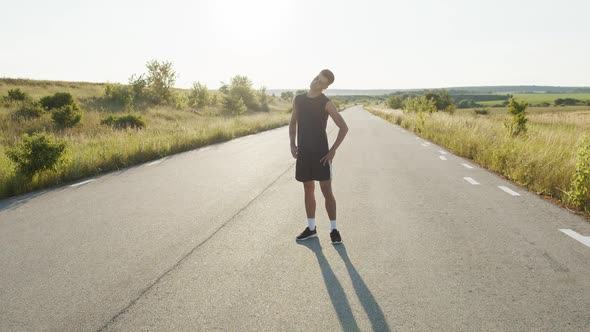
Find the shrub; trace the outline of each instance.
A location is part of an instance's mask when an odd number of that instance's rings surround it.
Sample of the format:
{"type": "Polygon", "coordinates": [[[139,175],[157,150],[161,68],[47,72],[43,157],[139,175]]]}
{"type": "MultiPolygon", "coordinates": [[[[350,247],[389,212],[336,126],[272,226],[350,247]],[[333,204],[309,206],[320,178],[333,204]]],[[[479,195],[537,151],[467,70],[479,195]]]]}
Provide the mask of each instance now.
{"type": "Polygon", "coordinates": [[[78,106],[74,103],[75,104],[69,104],[57,109],[52,111],[52,118],[55,124],[61,128],[72,127],[79,123],[81,119],[81,112],[78,106]]]}
{"type": "Polygon", "coordinates": [[[570,191],[568,193],[570,203],[576,207],[581,208],[588,205],[590,182],[590,139],[585,135],[578,140],[576,147],[576,169],[573,177],[570,191]]]}
{"type": "Polygon", "coordinates": [[[122,106],[128,107],[128,106],[133,104],[133,93],[131,89],[127,86],[119,84],[107,84],[105,88],[104,94],[106,98],[115,104],[122,106]]]}
{"type": "Polygon", "coordinates": [[[198,109],[208,105],[210,102],[210,98],[207,86],[198,82],[194,82],[191,90],[189,96],[189,105],[190,105],[198,109]]]}
{"type": "Polygon", "coordinates": [[[146,82],[148,91],[153,102],[157,104],[172,102],[173,96],[171,91],[176,79],[176,72],[173,70],[171,62],[164,61],[160,62],[156,60],[151,60],[146,64],[148,71],[146,82]]]}
{"type": "Polygon", "coordinates": [[[15,163],[18,174],[26,177],[30,179],[38,172],[46,170],[57,170],[60,164],[67,161],[64,153],[66,146],[66,142],[57,142],[50,136],[44,133],[36,133],[31,136],[25,133],[22,137],[21,141],[11,148],[7,148],[7,156],[15,163]]]}
{"type": "Polygon", "coordinates": [[[101,125],[102,124],[117,128],[140,128],[140,129],[145,127],[145,123],[140,115],[130,114],[122,115],[119,116],[115,115],[111,115],[105,119],[101,120],[101,125]]]}
{"type": "Polygon", "coordinates": [[[37,102],[29,101],[31,102],[23,102],[19,109],[14,113],[14,117],[17,118],[22,118],[27,119],[38,118],[42,116],[45,112],[45,111],[41,105],[37,102]]]}
{"type": "Polygon", "coordinates": [[[519,101],[514,98],[510,98],[508,105],[507,112],[512,115],[512,119],[506,119],[504,122],[505,127],[507,128],[511,136],[517,136],[526,133],[527,129],[526,124],[528,120],[526,118],[526,109],[528,105],[527,101],[519,101]]]}
{"type": "Polygon", "coordinates": [[[401,97],[399,96],[390,96],[387,100],[386,105],[387,103],[387,107],[394,109],[401,109],[403,106],[403,101],[401,97]]]}
{"type": "Polygon", "coordinates": [[[12,89],[8,90],[7,94],[8,96],[7,97],[8,101],[24,101],[30,98],[27,94],[20,89],[18,88],[14,89],[12,89]]]}
{"type": "Polygon", "coordinates": [[[73,104],[75,103],[72,94],[68,92],[58,92],[53,95],[44,97],[40,99],[41,105],[47,110],[51,110],[60,108],[67,105],[73,104]]]}
{"type": "Polygon", "coordinates": [[[260,105],[257,99],[256,93],[252,87],[252,83],[248,77],[239,75],[235,75],[231,80],[231,83],[229,87],[229,94],[241,97],[243,102],[247,108],[256,111],[260,111],[260,105]]]}
{"type": "Polygon", "coordinates": [[[412,97],[405,100],[403,106],[403,111],[408,112],[425,112],[432,113],[437,111],[436,105],[433,99],[430,99],[425,96],[420,97],[412,97]]]}
{"type": "Polygon", "coordinates": [[[258,97],[260,104],[260,110],[264,112],[269,112],[270,110],[268,103],[268,97],[266,93],[266,88],[262,86],[258,92],[258,97]]]}
{"type": "Polygon", "coordinates": [[[287,92],[282,92],[280,98],[283,99],[288,100],[292,100],[294,96],[293,92],[291,91],[285,91],[287,92]]]}
{"type": "Polygon", "coordinates": [[[484,108],[480,109],[475,109],[473,110],[474,114],[481,115],[485,115],[489,114],[489,113],[488,109],[484,108]]]}
{"type": "Polygon", "coordinates": [[[453,113],[455,109],[455,101],[450,95],[447,90],[442,89],[435,91],[427,91],[425,95],[426,98],[434,101],[437,110],[453,113]]]}
{"type": "Polygon", "coordinates": [[[225,113],[231,115],[237,115],[242,114],[246,112],[247,108],[241,96],[234,94],[229,94],[224,96],[222,103],[222,106],[225,113]]]}

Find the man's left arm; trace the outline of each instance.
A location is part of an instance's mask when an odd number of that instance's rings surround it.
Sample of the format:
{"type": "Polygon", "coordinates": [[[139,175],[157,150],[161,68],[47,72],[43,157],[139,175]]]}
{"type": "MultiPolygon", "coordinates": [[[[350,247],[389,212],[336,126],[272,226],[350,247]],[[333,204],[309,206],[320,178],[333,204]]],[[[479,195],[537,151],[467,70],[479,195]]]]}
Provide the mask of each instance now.
{"type": "Polygon", "coordinates": [[[326,105],[326,110],[332,118],[335,123],[339,128],[338,136],[337,136],[336,140],[330,149],[327,155],[322,158],[321,161],[324,165],[327,160],[332,160],[335,154],[336,150],[342,142],[348,131],[348,127],[343,118],[338,111],[335,105],[329,100],[326,105]]]}

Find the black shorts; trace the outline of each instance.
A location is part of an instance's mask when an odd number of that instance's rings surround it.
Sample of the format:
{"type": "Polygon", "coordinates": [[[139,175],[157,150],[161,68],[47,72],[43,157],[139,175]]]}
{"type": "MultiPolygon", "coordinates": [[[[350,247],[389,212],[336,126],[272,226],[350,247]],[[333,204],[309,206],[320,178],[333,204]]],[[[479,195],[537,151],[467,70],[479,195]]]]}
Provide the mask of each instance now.
{"type": "Polygon", "coordinates": [[[329,152],[305,152],[299,151],[298,154],[296,164],[296,180],[302,182],[306,182],[314,180],[319,181],[331,180],[333,176],[332,171],[332,161],[325,161],[325,166],[319,161],[329,152]]]}

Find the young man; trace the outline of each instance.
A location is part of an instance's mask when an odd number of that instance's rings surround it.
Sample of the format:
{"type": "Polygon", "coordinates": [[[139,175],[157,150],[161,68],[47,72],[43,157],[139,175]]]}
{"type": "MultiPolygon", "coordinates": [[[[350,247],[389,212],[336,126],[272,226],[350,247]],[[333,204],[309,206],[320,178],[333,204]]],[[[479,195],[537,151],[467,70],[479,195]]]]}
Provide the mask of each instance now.
{"type": "Polygon", "coordinates": [[[331,223],[330,236],[333,244],[341,243],[341,236],[336,227],[336,201],[331,189],[332,171],[332,161],[338,148],[348,131],[347,125],[335,106],[322,92],[334,81],[334,74],[325,68],[314,78],[310,85],[310,90],[305,94],[298,95],[294,98],[292,116],[289,128],[291,151],[293,157],[297,159],[295,180],[303,182],[306,213],[308,220],[308,226],[295,240],[305,240],[317,236],[315,221],[316,204],[314,194],[314,181],[319,181],[321,189],[325,199],[325,206],[331,223]],[[328,114],[339,128],[338,136],[332,147],[329,149],[326,130],[328,114]],[[297,135],[297,145],[294,143],[297,135]]]}

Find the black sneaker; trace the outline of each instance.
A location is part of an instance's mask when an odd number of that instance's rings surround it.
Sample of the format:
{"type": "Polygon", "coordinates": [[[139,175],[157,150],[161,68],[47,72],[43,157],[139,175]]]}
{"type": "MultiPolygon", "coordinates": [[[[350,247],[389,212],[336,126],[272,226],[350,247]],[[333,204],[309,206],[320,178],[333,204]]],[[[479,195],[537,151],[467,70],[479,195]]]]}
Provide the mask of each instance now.
{"type": "Polygon", "coordinates": [[[309,228],[310,227],[306,227],[306,229],[300,234],[296,237],[296,240],[308,240],[306,239],[317,237],[317,228],[316,226],[312,232],[309,228]]]}
{"type": "Polygon", "coordinates": [[[337,244],[342,243],[341,237],[339,231],[336,229],[335,229],[331,231],[330,236],[332,243],[333,244],[337,244]]]}

